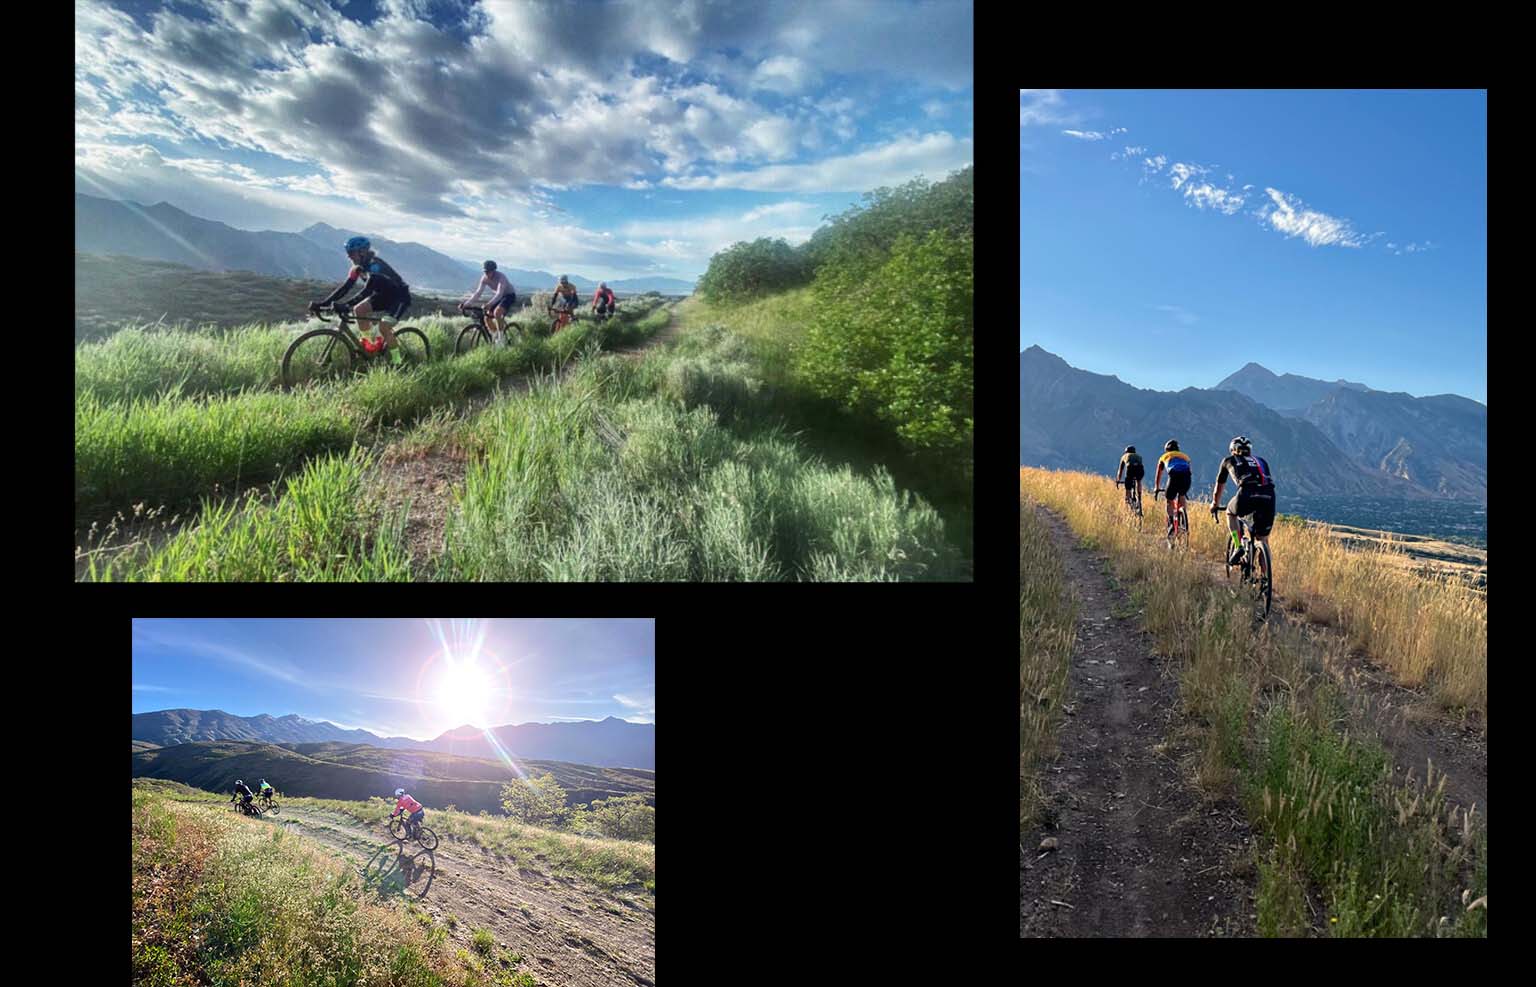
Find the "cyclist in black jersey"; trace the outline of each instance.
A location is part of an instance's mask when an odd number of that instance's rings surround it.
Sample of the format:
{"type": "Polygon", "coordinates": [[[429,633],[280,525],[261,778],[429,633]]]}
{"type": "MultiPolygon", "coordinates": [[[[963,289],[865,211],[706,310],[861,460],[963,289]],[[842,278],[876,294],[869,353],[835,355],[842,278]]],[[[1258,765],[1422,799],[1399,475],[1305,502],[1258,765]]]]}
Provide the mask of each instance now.
{"type": "Polygon", "coordinates": [[[1136,451],[1135,446],[1127,446],[1117,469],[1116,478],[1116,485],[1123,484],[1125,501],[1130,504],[1132,492],[1138,490],[1144,475],[1144,465],[1141,457],[1136,451]]]}
{"type": "Polygon", "coordinates": [[[378,322],[385,349],[392,364],[399,365],[402,360],[392,329],[411,304],[409,288],[399,274],[372,251],[370,242],[366,237],[354,236],[346,241],[344,249],[352,263],[346,281],[325,299],[310,304],[311,311],[330,304],[345,294],[361,279],[363,291],[342,304],[351,307],[361,332],[368,333],[374,322],[378,322]]]}
{"type": "MultiPolygon", "coordinates": [[[[1219,509],[1226,479],[1230,476],[1238,489],[1226,505],[1227,523],[1230,532],[1235,536],[1239,531],[1238,517],[1251,517],[1253,538],[1267,545],[1267,537],[1273,526],[1275,515],[1275,487],[1269,466],[1264,459],[1251,455],[1251,443],[1245,436],[1236,436],[1229,443],[1229,456],[1221,462],[1214,489],[1211,511],[1213,518],[1219,509]]],[[[1229,551],[1229,565],[1239,562],[1239,547],[1235,544],[1229,551]]]]}

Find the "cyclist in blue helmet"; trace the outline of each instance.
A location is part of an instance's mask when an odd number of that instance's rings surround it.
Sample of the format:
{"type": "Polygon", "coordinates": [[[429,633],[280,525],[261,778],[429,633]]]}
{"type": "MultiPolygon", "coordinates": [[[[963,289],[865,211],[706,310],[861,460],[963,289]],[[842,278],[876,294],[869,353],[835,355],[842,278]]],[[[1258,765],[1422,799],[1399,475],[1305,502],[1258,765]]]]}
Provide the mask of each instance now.
{"type": "Polygon", "coordinates": [[[310,308],[314,310],[335,302],[361,279],[363,292],[342,304],[351,308],[361,332],[367,334],[376,320],[390,362],[397,365],[403,362],[392,329],[412,303],[408,286],[396,271],[373,252],[369,238],[354,235],[345,242],[344,249],[352,263],[346,281],[325,299],[311,303],[310,308]]]}

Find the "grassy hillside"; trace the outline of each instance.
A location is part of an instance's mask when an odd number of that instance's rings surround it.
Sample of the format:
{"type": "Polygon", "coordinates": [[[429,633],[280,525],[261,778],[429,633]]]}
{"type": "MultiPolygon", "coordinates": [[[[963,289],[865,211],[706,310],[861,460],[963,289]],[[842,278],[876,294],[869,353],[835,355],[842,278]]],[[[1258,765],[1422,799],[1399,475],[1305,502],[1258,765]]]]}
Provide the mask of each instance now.
{"type": "MultiPolygon", "coordinates": [[[[263,777],[286,796],[309,796],[328,799],[363,800],[406,786],[422,802],[436,806],[453,804],[466,811],[500,813],[500,788],[517,775],[512,767],[497,762],[429,752],[405,752],[367,746],[334,743],[287,745],[220,741],[191,743],[133,753],[133,776],[172,780],[213,792],[227,792],[238,777],[252,784],[263,777]]],[[[650,805],[655,806],[654,771],[603,768],[552,761],[518,761],[515,765],[527,775],[552,774],[567,793],[567,804],[575,805],[626,794],[643,794],[650,805]]]]}
{"type": "MultiPolygon", "coordinates": [[[[132,874],[134,983],[164,987],[186,984],[361,984],[461,987],[535,987],[535,959],[505,948],[488,928],[467,928],[450,912],[438,920],[414,902],[400,905],[380,867],[360,869],[329,848],[224,810],[218,798],[173,783],[141,780],[133,782],[132,874]]],[[[654,908],[654,848],[648,845],[554,834],[504,822],[497,824],[452,813],[437,813],[433,824],[461,839],[472,829],[508,861],[539,858],[558,872],[631,883],[639,907],[654,908]]],[[[376,810],[359,805],[353,811],[381,819],[385,811],[381,803],[376,810]]]]}

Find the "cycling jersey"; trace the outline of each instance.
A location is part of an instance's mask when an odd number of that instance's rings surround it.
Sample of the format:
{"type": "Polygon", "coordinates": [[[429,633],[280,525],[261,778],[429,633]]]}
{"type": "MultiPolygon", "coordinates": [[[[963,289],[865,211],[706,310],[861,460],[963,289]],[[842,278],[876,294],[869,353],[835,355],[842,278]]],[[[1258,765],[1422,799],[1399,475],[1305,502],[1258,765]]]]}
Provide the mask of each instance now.
{"type": "Polygon", "coordinates": [[[1273,486],[1273,479],[1267,462],[1261,458],[1250,455],[1246,456],[1231,455],[1222,461],[1217,480],[1218,484],[1223,483],[1228,476],[1241,487],[1253,487],[1264,488],[1273,486]]]}
{"type": "Polygon", "coordinates": [[[1189,457],[1180,451],[1172,450],[1164,453],[1159,460],[1159,466],[1164,468],[1171,474],[1175,472],[1189,473],[1191,469],[1191,463],[1189,457]]]}
{"type": "Polygon", "coordinates": [[[415,813],[424,807],[407,793],[399,798],[395,811],[397,813],[403,811],[411,813],[415,813]]]}
{"type": "Polygon", "coordinates": [[[1128,473],[1132,470],[1144,470],[1143,462],[1140,454],[1134,453],[1126,453],[1122,457],[1120,462],[1122,467],[1125,468],[1128,473]]]}
{"type": "Polygon", "coordinates": [[[492,291],[492,301],[488,307],[494,308],[503,297],[516,297],[512,284],[506,275],[499,271],[484,273],[473,293],[464,300],[463,305],[475,300],[488,288],[492,291]]]}
{"type": "Polygon", "coordinates": [[[394,269],[376,256],[350,268],[346,281],[320,304],[326,305],[335,301],[351,289],[354,284],[361,280],[364,290],[361,294],[347,302],[351,305],[376,296],[392,300],[408,297],[408,286],[394,269]]]}
{"type": "Polygon", "coordinates": [[[260,788],[261,793],[265,794],[273,792],[273,787],[269,784],[262,784],[260,788]]]}
{"type": "Polygon", "coordinates": [[[605,290],[599,289],[594,293],[593,300],[593,304],[597,304],[601,301],[608,306],[614,305],[614,295],[611,289],[605,290]]]}

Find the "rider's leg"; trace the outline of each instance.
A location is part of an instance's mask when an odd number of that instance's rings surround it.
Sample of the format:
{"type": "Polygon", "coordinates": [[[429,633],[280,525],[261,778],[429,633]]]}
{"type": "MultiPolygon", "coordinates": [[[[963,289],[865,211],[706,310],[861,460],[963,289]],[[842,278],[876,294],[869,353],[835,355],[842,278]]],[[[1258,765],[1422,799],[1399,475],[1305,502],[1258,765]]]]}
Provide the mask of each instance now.
{"type": "Polygon", "coordinates": [[[353,307],[353,314],[357,321],[359,332],[365,335],[371,331],[373,325],[377,320],[373,314],[373,309],[370,300],[364,300],[353,307]]]}

